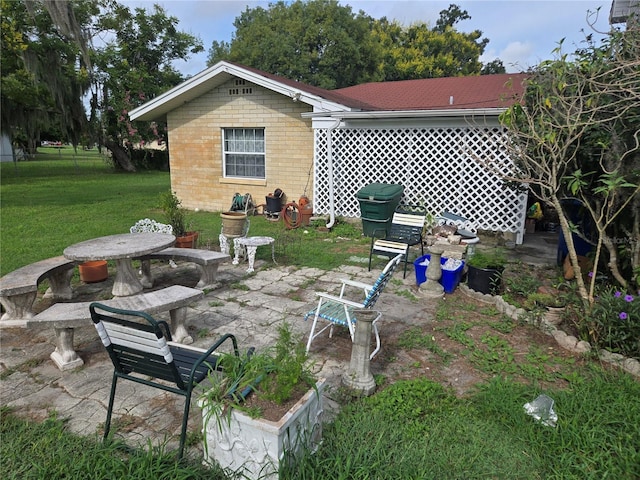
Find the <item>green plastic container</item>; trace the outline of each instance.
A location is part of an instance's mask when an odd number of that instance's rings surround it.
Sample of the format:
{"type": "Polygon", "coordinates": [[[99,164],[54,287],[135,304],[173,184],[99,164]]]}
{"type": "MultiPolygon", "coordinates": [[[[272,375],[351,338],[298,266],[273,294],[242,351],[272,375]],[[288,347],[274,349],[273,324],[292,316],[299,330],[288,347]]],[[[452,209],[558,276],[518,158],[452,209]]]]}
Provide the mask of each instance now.
{"type": "Polygon", "coordinates": [[[396,184],[372,183],[359,190],[356,194],[359,202],[363,227],[363,231],[364,235],[369,236],[384,237],[390,230],[393,213],[398,205],[402,196],[404,189],[402,185],[396,184]]]}

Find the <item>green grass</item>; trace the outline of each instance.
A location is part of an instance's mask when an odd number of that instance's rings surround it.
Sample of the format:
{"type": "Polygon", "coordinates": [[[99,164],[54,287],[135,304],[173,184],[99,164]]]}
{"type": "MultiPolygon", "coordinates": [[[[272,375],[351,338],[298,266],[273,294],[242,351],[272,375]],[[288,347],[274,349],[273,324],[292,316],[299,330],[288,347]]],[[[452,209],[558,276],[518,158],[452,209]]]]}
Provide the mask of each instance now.
{"type": "MultiPolygon", "coordinates": [[[[448,338],[465,346],[465,353],[493,378],[468,397],[458,398],[444,387],[413,372],[418,378],[389,385],[369,398],[355,400],[345,406],[332,423],[325,425],[322,444],[315,455],[306,455],[294,466],[283,467],[281,479],[609,479],[640,479],[640,430],[636,427],[640,413],[640,383],[626,374],[605,371],[592,364],[586,368],[568,364],[558,376],[567,380],[567,389],[544,389],[539,385],[553,378],[541,368],[558,362],[533,346],[516,368],[511,358],[513,354],[498,334],[509,334],[515,324],[488,306],[478,312],[495,317],[490,324],[495,332],[475,341],[466,333],[474,324],[448,301],[438,304],[436,320],[454,319],[457,323],[444,331],[448,338]],[[559,419],[557,428],[543,427],[524,413],[523,405],[543,392],[555,399],[559,419]],[[508,380],[512,372],[525,376],[529,384],[508,380]]],[[[160,194],[169,188],[169,174],[160,172],[115,174],[95,152],[77,158],[60,156],[57,151],[40,155],[36,161],[0,165],[2,205],[0,246],[2,274],[37,260],[61,254],[66,245],[93,237],[126,232],[137,220],[148,217],[163,221],[158,205],[160,194]]],[[[149,446],[146,450],[128,451],[119,443],[104,445],[97,438],[72,435],[55,415],[41,423],[19,419],[4,409],[0,411],[0,478],[129,478],[134,479],[225,478],[219,471],[204,470],[196,460],[177,463],[171,453],[149,446]]],[[[312,227],[286,230],[281,223],[270,222],[261,217],[251,217],[251,234],[275,237],[277,259],[282,264],[330,269],[368,255],[369,241],[361,236],[358,225],[340,221],[330,233],[312,227]]],[[[201,244],[217,247],[221,220],[216,212],[191,212],[188,219],[200,233],[201,244]]],[[[452,361],[451,354],[439,348],[431,336],[413,328],[400,341],[408,348],[429,349],[445,364],[452,361]]],[[[270,262],[270,251],[257,253],[270,262]]]]}
{"type": "Polygon", "coordinates": [[[85,437],[69,434],[64,422],[56,418],[55,414],[42,423],[27,421],[14,416],[4,408],[0,413],[0,432],[3,440],[0,444],[0,477],[7,480],[49,479],[146,479],[153,480],[204,479],[213,480],[226,478],[220,471],[204,468],[197,459],[186,459],[179,463],[175,459],[175,453],[161,448],[150,448],[146,450],[131,450],[118,441],[105,445],[97,438],[85,437]]]}
{"type": "MultiPolygon", "coordinates": [[[[39,154],[34,161],[0,164],[1,231],[0,235],[1,275],[38,260],[60,255],[67,246],[77,242],[101,236],[128,232],[131,225],[141,218],[151,218],[163,223],[167,221],[159,206],[161,194],[170,188],[170,178],[167,172],[142,172],[131,174],[114,172],[96,152],[82,152],[82,157],[58,158],[57,152],[39,154]]],[[[331,232],[322,232],[315,228],[302,228],[287,230],[282,222],[271,222],[261,216],[251,216],[250,235],[266,235],[276,238],[276,254],[284,263],[331,269],[343,264],[349,264],[355,250],[359,256],[368,256],[368,238],[361,236],[360,226],[339,220],[331,232]]],[[[200,232],[200,245],[218,249],[221,221],[219,212],[188,212],[187,223],[200,232]]],[[[258,252],[257,257],[270,260],[268,249],[258,252]]]]}
{"type": "Polygon", "coordinates": [[[460,399],[441,385],[427,379],[397,382],[373,396],[351,404],[323,432],[324,441],[315,455],[306,457],[294,468],[289,469],[281,478],[399,479],[595,479],[610,478],[630,480],[640,478],[640,433],[636,427],[640,412],[640,384],[628,375],[608,373],[598,368],[586,371],[567,389],[543,392],[554,398],[559,421],[556,428],[543,426],[524,413],[523,405],[542,393],[538,389],[496,377],[468,398],[460,399]]]}

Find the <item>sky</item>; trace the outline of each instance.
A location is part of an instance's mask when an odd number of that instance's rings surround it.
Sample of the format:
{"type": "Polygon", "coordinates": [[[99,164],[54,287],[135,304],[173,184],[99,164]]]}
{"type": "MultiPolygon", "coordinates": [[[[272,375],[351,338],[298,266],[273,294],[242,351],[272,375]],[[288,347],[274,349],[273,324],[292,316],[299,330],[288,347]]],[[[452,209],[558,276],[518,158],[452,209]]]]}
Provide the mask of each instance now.
{"type": "MultiPolygon", "coordinates": [[[[489,42],[480,60],[485,63],[498,58],[502,61],[508,73],[520,72],[545,60],[554,58],[553,50],[558,47],[558,42],[564,38],[563,53],[570,53],[580,46],[586,34],[592,33],[598,37],[587,21],[588,11],[594,12],[601,6],[595,25],[598,31],[605,32],[609,29],[608,19],[612,0],[461,0],[434,1],[414,0],[340,0],[340,4],[351,6],[354,13],[361,10],[375,19],[386,17],[390,20],[395,19],[405,26],[420,21],[434,27],[440,11],[447,9],[450,4],[455,4],[467,11],[471,19],[460,22],[455,26],[460,32],[482,31],[489,42]]],[[[150,9],[154,3],[161,5],[168,14],[179,19],[178,28],[197,37],[202,40],[205,51],[193,56],[186,62],[179,62],[174,65],[182,74],[191,76],[207,68],[206,63],[208,52],[214,40],[230,42],[234,31],[233,22],[245,9],[260,6],[266,9],[273,2],[258,0],[119,0],[131,8],[143,6],[150,9]]]]}

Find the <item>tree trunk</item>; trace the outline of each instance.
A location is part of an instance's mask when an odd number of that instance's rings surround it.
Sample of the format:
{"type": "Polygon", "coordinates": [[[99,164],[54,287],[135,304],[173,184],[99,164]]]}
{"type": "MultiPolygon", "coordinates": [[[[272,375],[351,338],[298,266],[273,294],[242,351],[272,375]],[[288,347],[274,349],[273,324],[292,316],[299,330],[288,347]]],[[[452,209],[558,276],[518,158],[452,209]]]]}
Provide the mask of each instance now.
{"type": "Polygon", "coordinates": [[[575,277],[579,294],[585,305],[590,305],[590,298],[585,285],[581,269],[578,262],[577,255],[573,241],[572,233],[570,228],[569,223],[563,210],[560,201],[554,193],[550,199],[552,204],[556,210],[559,218],[559,222],[565,239],[568,251],[568,255],[575,273],[575,277]]]}
{"type": "Polygon", "coordinates": [[[130,159],[126,149],[117,143],[110,140],[105,141],[105,147],[111,152],[115,167],[124,171],[129,172],[135,172],[136,170],[130,159]]]}

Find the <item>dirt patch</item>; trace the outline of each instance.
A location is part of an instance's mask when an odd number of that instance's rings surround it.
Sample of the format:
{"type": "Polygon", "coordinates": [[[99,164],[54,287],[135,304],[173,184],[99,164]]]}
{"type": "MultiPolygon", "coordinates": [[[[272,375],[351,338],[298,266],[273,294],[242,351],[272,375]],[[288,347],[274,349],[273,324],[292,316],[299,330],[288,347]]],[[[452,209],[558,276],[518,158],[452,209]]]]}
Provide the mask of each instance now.
{"type": "MultiPolygon", "coordinates": [[[[516,321],[498,312],[494,306],[478,301],[458,291],[435,303],[433,315],[434,321],[415,320],[399,322],[381,322],[382,350],[371,363],[371,372],[384,386],[398,381],[426,377],[450,387],[459,397],[473,392],[476,386],[495,376],[507,376],[521,383],[534,383],[543,387],[563,388],[569,384],[565,379],[575,366],[585,361],[582,356],[565,350],[558,346],[555,340],[535,326],[522,321],[516,321]]],[[[321,336],[314,343],[314,350],[323,356],[345,362],[349,361],[351,343],[346,329],[335,329],[333,339],[321,336]]]]}

